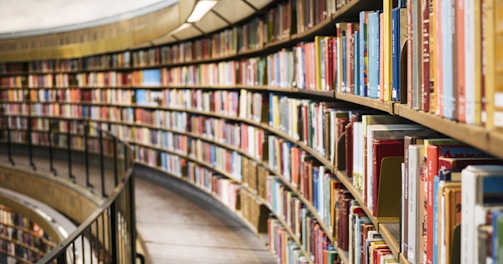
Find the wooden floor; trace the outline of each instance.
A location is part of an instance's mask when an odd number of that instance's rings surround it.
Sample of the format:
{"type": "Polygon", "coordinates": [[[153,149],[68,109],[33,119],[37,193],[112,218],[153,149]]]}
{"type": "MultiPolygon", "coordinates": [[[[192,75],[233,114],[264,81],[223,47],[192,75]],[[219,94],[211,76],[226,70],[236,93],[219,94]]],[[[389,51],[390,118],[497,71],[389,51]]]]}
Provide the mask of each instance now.
{"type": "Polygon", "coordinates": [[[192,199],[183,195],[178,191],[165,188],[143,179],[139,175],[136,179],[135,187],[136,195],[137,224],[138,230],[145,243],[153,263],[275,263],[273,256],[251,230],[240,221],[218,206],[214,205],[210,200],[192,199]]]}
{"type": "MultiPolygon", "coordinates": [[[[147,251],[148,263],[159,264],[178,263],[217,263],[221,264],[232,263],[276,263],[275,259],[265,246],[263,239],[259,239],[244,223],[225,208],[217,203],[208,196],[188,185],[179,181],[170,180],[168,176],[160,174],[156,176],[149,175],[149,169],[136,170],[135,187],[137,230],[144,242],[147,251]]],[[[42,158],[36,158],[36,163],[40,165],[38,171],[48,171],[47,164],[42,158]]],[[[59,162],[55,165],[61,173],[66,170],[66,164],[59,162]]],[[[28,162],[19,156],[17,166],[29,166],[28,162]]],[[[0,152],[0,162],[5,163],[7,158],[0,152]]],[[[77,171],[82,171],[78,168],[73,168],[77,171]]]]}

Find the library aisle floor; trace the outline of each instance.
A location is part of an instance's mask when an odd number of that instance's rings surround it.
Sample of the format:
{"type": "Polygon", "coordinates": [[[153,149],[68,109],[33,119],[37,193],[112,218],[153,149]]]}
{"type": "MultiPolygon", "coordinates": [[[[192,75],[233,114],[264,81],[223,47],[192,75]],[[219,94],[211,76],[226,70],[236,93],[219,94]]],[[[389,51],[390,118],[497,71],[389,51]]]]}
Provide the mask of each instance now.
{"type": "MultiPolygon", "coordinates": [[[[265,246],[263,240],[259,239],[246,225],[229,211],[206,195],[190,186],[175,179],[170,181],[157,180],[170,177],[162,174],[152,177],[146,174],[151,170],[136,170],[135,189],[137,230],[144,242],[151,264],[189,263],[194,264],[201,263],[210,264],[214,263],[225,264],[271,264],[276,263],[275,259],[265,246]]],[[[37,171],[50,174],[48,159],[38,157],[33,159],[37,165],[37,171]]],[[[53,164],[60,175],[67,175],[67,162],[58,161],[53,164]]],[[[25,156],[15,155],[16,166],[29,168],[30,164],[25,156]]],[[[0,164],[9,165],[5,153],[0,149],[0,164]]],[[[74,165],[74,172],[78,175],[85,170],[74,165]]]]}
{"type": "Polygon", "coordinates": [[[138,230],[144,241],[153,263],[217,263],[221,264],[228,263],[276,263],[275,259],[256,235],[240,221],[220,207],[216,206],[210,201],[197,198],[192,199],[183,193],[183,189],[175,189],[163,187],[144,179],[138,174],[135,181],[137,221],[138,230]]]}

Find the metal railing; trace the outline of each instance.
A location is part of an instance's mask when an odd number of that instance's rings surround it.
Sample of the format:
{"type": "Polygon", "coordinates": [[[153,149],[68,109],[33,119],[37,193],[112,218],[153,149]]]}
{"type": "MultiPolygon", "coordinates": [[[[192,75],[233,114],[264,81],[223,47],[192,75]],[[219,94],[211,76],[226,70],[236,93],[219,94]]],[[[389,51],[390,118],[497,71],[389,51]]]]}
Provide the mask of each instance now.
{"type": "Polygon", "coordinates": [[[36,263],[135,263],[137,259],[143,263],[145,258],[136,255],[135,214],[133,164],[133,155],[129,146],[103,129],[92,123],[59,118],[24,116],[0,116],[0,144],[4,144],[4,151],[0,151],[0,157],[13,166],[29,166],[35,171],[45,171],[57,177],[66,178],[76,184],[81,186],[102,197],[104,202],[78,226],[77,230],[72,233],[54,249],[36,263]]]}

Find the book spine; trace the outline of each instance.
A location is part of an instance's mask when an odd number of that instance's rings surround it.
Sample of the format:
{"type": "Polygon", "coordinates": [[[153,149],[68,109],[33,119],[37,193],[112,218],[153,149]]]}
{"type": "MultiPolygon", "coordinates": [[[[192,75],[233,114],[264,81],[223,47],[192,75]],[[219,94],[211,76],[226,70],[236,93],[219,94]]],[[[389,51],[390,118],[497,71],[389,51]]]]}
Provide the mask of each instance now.
{"type": "MultiPolygon", "coordinates": [[[[488,113],[488,127],[489,129],[493,127],[499,132],[503,131],[503,83],[501,82],[502,74],[496,63],[503,60],[503,52],[498,45],[497,47],[495,42],[499,39],[503,38],[503,32],[495,26],[501,24],[503,20],[503,6],[500,4],[493,4],[494,24],[494,41],[489,52],[493,51],[494,55],[489,54],[495,62],[493,70],[495,75],[492,83],[488,81],[487,87],[493,87],[494,91],[489,91],[487,96],[489,105],[494,109],[488,113]]],[[[500,256],[500,261],[503,256],[500,256]]]]}
{"type": "Polygon", "coordinates": [[[466,101],[465,105],[466,117],[466,123],[472,125],[480,125],[480,103],[481,81],[481,16],[480,3],[479,1],[465,0],[465,21],[464,25],[465,29],[465,95],[466,101]]]}
{"type": "Polygon", "coordinates": [[[359,46],[360,50],[360,57],[356,57],[360,59],[359,65],[360,67],[360,95],[366,97],[368,93],[368,12],[362,11],[360,14],[360,42],[359,46]]]}
{"type": "Polygon", "coordinates": [[[392,49],[392,1],[383,1],[383,31],[384,29],[383,36],[384,40],[382,41],[383,45],[380,49],[384,51],[381,54],[384,56],[383,61],[383,81],[381,89],[383,90],[383,101],[392,101],[392,80],[393,76],[392,65],[392,55],[389,51],[393,50],[392,49]]]}
{"type": "Polygon", "coordinates": [[[413,30],[413,4],[412,6],[413,0],[407,0],[407,26],[408,37],[407,46],[407,89],[407,104],[411,109],[413,106],[413,78],[414,74],[413,61],[413,43],[414,39],[413,30]]]}
{"type": "Polygon", "coordinates": [[[379,97],[378,87],[379,85],[379,51],[380,53],[379,44],[379,12],[373,12],[369,14],[369,39],[368,43],[369,53],[369,90],[368,97],[375,99],[379,97]]]}
{"type": "Polygon", "coordinates": [[[441,9],[441,13],[442,19],[441,23],[442,39],[441,41],[442,45],[442,52],[443,56],[442,67],[443,74],[442,81],[441,97],[443,97],[442,102],[442,106],[440,106],[442,110],[441,116],[449,119],[453,119],[453,99],[453,85],[454,87],[453,78],[453,48],[452,50],[453,43],[452,18],[452,0],[442,0],[441,9]]]}
{"type": "Polygon", "coordinates": [[[456,35],[457,55],[456,57],[457,61],[456,65],[457,73],[458,78],[456,78],[457,82],[457,105],[456,103],[458,109],[457,114],[457,120],[462,123],[466,123],[466,101],[465,88],[466,90],[465,81],[465,55],[465,24],[464,26],[465,18],[465,1],[458,1],[456,7],[457,7],[456,14],[456,27],[455,25],[456,35]]]}
{"type": "Polygon", "coordinates": [[[430,22],[429,18],[430,14],[430,7],[432,0],[428,0],[424,1],[421,1],[422,17],[422,41],[422,59],[422,73],[423,71],[422,80],[422,105],[421,109],[426,112],[429,111],[430,105],[429,106],[430,92],[430,57],[430,49],[429,44],[430,34],[430,22]]]}
{"type": "Polygon", "coordinates": [[[400,9],[396,8],[392,10],[392,30],[391,34],[392,38],[391,42],[392,60],[392,92],[391,101],[398,101],[400,97],[399,98],[399,93],[400,71],[399,72],[400,63],[400,9]]]}
{"type": "Polygon", "coordinates": [[[361,55],[360,54],[360,31],[355,31],[354,36],[354,54],[353,59],[354,67],[354,72],[352,77],[354,81],[354,90],[352,94],[359,95],[361,94],[360,75],[360,68],[361,68],[359,64],[361,55]]]}

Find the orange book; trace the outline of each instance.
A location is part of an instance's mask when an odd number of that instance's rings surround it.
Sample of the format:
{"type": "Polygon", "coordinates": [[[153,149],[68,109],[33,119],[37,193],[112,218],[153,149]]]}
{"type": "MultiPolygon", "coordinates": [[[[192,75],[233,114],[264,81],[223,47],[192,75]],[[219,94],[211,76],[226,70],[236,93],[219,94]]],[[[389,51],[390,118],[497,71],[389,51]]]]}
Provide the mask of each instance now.
{"type": "Polygon", "coordinates": [[[465,19],[464,14],[465,10],[464,5],[464,1],[459,1],[456,5],[456,15],[455,28],[457,51],[457,56],[455,56],[457,60],[457,74],[459,78],[456,78],[457,84],[457,94],[453,95],[457,97],[457,104],[454,106],[458,108],[457,115],[457,119],[459,122],[466,123],[466,109],[465,104],[466,100],[465,93],[465,51],[465,45],[464,41],[465,37],[464,21],[465,19]]]}

